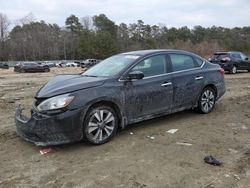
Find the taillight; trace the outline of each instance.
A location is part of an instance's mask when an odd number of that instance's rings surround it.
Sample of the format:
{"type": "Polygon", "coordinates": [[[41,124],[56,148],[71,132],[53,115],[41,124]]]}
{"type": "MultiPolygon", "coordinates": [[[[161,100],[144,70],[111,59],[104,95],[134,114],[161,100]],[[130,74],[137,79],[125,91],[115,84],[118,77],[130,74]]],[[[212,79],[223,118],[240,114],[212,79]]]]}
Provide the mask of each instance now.
{"type": "Polygon", "coordinates": [[[223,68],[219,68],[221,69],[219,71],[222,76],[224,76],[225,72],[223,68]]]}

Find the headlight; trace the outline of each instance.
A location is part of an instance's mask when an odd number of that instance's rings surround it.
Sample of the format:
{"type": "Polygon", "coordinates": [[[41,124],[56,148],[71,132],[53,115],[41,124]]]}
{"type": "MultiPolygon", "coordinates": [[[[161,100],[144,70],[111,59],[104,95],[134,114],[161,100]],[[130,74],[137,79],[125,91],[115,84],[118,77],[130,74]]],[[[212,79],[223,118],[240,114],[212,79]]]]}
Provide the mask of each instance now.
{"type": "Polygon", "coordinates": [[[70,94],[66,94],[62,95],[50,98],[44,101],[40,104],[37,107],[38,110],[41,111],[54,110],[66,107],[67,106],[71,103],[74,98],[74,96],[70,96],[70,94]]]}

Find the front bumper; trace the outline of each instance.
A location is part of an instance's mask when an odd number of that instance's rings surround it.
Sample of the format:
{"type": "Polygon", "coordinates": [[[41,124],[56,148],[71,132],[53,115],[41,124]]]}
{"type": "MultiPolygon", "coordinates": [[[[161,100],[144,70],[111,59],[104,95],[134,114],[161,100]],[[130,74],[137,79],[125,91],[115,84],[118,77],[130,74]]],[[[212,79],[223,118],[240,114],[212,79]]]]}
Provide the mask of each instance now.
{"type": "Polygon", "coordinates": [[[34,143],[39,146],[56,145],[74,142],[80,141],[82,138],[82,129],[84,113],[82,109],[72,110],[68,110],[65,112],[55,115],[46,115],[35,112],[32,113],[30,119],[22,114],[22,110],[19,106],[16,110],[15,117],[16,130],[18,135],[26,140],[34,143]]]}

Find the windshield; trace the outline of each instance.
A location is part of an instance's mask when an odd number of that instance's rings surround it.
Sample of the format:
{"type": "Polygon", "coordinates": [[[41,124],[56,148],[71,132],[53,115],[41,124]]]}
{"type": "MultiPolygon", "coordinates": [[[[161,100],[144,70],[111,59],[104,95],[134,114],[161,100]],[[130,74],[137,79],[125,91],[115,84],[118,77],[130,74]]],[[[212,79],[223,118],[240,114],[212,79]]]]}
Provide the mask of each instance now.
{"type": "Polygon", "coordinates": [[[240,56],[242,60],[245,60],[246,59],[246,55],[242,53],[240,53],[240,56]]]}
{"type": "Polygon", "coordinates": [[[82,74],[83,75],[87,76],[102,77],[111,77],[116,75],[122,71],[123,69],[132,64],[135,60],[139,58],[141,56],[134,55],[130,55],[123,54],[119,55],[116,55],[106,59],[102,61],[98,64],[94,66],[82,74]]]}

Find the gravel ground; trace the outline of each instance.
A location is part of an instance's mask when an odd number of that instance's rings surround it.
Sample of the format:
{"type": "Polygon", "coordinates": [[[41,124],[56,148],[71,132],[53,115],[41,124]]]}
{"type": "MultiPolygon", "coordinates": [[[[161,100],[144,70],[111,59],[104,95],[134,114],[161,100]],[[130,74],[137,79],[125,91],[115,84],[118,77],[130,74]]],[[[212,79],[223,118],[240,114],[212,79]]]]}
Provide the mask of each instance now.
{"type": "Polygon", "coordinates": [[[234,75],[225,74],[227,92],[217,103],[213,113],[202,115],[192,111],[186,111],[128,126],[125,130],[120,131],[111,142],[100,146],[91,146],[84,143],[78,143],[52,147],[52,152],[45,155],[39,153],[40,148],[19,138],[15,133],[14,118],[15,106],[21,103],[29,110],[31,106],[35,92],[52,77],[57,74],[82,72],[80,68],[53,68],[50,73],[28,73],[22,74],[14,73],[13,69],[5,70],[0,70],[0,187],[90,187],[102,187],[106,188],[115,187],[165,187],[178,187],[182,188],[211,187],[244,188],[249,187],[250,182],[250,73],[245,72],[234,75]],[[203,158],[207,155],[211,155],[223,161],[223,165],[219,167],[209,165],[203,162],[203,158]],[[179,141],[193,144],[189,146],[175,144],[179,141]],[[174,134],[166,133],[170,129],[179,129],[174,134]]]}

